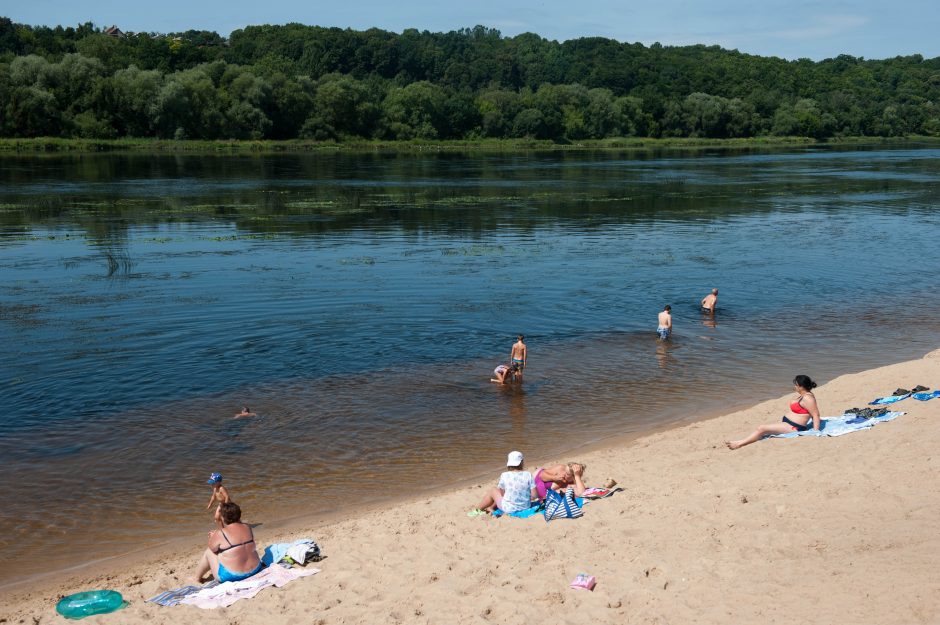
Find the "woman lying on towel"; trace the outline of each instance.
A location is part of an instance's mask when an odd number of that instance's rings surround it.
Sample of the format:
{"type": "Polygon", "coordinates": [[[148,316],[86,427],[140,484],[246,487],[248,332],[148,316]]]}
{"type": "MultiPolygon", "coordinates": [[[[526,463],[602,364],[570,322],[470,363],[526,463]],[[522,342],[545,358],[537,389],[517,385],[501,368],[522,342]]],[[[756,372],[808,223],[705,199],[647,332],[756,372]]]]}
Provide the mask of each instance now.
{"type": "Polygon", "coordinates": [[[569,486],[573,486],[575,497],[581,497],[585,489],[583,481],[584,465],[579,463],[571,463],[567,464],[560,464],[536,469],[533,475],[539,500],[544,500],[548,489],[564,492],[569,486]]]}
{"type": "Polygon", "coordinates": [[[812,429],[820,430],[820,414],[815,396],[811,390],[818,385],[806,375],[797,375],[793,382],[797,396],[789,405],[789,414],[784,416],[781,422],[759,426],[749,437],[735,441],[726,441],[728,448],[734,450],[757,441],[769,435],[789,433],[795,431],[805,431],[810,429],[810,419],[812,419],[812,429]]]}
{"type": "Polygon", "coordinates": [[[212,574],[219,582],[238,581],[245,579],[261,571],[263,566],[258,555],[251,527],[241,522],[241,510],[237,504],[229,502],[220,505],[220,514],[223,524],[222,528],[209,533],[208,545],[197,567],[194,578],[196,584],[201,584],[204,577],[211,570],[212,574]]]}

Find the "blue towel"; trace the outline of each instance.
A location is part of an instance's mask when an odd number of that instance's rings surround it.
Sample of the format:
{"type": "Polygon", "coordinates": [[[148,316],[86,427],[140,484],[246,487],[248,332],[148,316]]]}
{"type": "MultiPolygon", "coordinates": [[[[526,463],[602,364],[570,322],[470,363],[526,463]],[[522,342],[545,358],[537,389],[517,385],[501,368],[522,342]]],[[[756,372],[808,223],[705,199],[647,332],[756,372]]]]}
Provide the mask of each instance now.
{"type": "MultiPolygon", "coordinates": [[[[541,503],[536,503],[528,508],[520,511],[510,513],[506,513],[497,508],[492,514],[493,517],[499,517],[505,515],[517,518],[528,518],[541,512],[541,503]]],[[[582,498],[575,498],[575,500],[578,505],[583,507],[586,501],[582,498]]]]}
{"type": "Polygon", "coordinates": [[[940,397],[940,390],[933,391],[921,392],[912,394],[912,397],[917,400],[923,401],[927,401],[936,397],[940,397]]]}
{"type": "Polygon", "coordinates": [[[879,423],[892,420],[904,414],[903,412],[889,412],[881,416],[869,419],[858,417],[854,414],[850,414],[822,419],[820,430],[795,431],[783,434],[777,434],[770,436],[776,438],[794,438],[800,436],[839,436],[870,428],[879,423]]]}
{"type": "Polygon", "coordinates": [[[908,394],[897,396],[890,396],[886,397],[878,398],[871,402],[869,402],[869,405],[885,405],[894,403],[905,399],[911,396],[909,392],[908,394]]]}
{"type": "Polygon", "coordinates": [[[536,503],[526,509],[510,513],[506,513],[498,508],[492,512],[492,516],[497,518],[504,515],[519,518],[528,518],[538,513],[539,511],[540,504],[536,503]]]}

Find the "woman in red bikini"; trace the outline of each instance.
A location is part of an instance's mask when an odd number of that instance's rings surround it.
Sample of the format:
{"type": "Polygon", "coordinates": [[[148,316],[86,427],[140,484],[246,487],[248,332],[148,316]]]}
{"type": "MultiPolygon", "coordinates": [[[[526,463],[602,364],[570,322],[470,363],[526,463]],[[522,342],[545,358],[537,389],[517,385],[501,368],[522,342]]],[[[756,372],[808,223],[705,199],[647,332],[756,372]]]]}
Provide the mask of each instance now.
{"type": "Polygon", "coordinates": [[[794,388],[798,395],[789,405],[790,414],[783,417],[781,422],[759,426],[749,437],[739,440],[726,442],[728,448],[734,450],[757,441],[772,434],[781,434],[796,431],[805,431],[811,428],[819,430],[820,424],[820,415],[816,399],[811,390],[818,385],[806,375],[799,375],[793,380],[794,388]],[[809,423],[812,418],[812,427],[809,423]]]}

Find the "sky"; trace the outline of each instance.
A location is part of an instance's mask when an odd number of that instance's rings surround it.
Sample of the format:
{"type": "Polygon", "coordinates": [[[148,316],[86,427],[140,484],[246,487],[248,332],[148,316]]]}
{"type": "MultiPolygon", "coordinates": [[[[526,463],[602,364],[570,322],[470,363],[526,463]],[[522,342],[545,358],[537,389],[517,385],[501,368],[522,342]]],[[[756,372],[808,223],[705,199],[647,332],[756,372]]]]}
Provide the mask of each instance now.
{"type": "Polygon", "coordinates": [[[101,27],[115,24],[125,31],[176,32],[191,29],[212,30],[224,35],[247,25],[297,23],[362,30],[372,27],[398,32],[408,28],[441,32],[479,25],[499,29],[506,37],[529,31],[559,41],[576,38],[599,36],[633,43],[673,45],[716,45],[758,55],[819,60],[844,54],[873,59],[915,54],[930,58],[940,56],[940,38],[936,34],[940,21],[940,0],[642,0],[463,0],[458,2],[415,0],[195,0],[0,0],[0,14],[20,23],[35,25],[73,25],[90,21],[101,27]]]}

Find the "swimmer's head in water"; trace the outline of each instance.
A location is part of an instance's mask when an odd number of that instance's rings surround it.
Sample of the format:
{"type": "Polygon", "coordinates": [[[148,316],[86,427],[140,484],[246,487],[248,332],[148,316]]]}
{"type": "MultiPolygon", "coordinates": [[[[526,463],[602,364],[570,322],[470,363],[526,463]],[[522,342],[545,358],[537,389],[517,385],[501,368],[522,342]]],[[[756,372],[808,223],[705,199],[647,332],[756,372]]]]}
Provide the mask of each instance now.
{"type": "Polygon", "coordinates": [[[224,478],[220,473],[214,472],[210,476],[210,478],[207,483],[210,485],[220,484],[224,478]]]}
{"type": "Polygon", "coordinates": [[[243,406],[242,408],[242,412],[245,413],[251,412],[248,406],[243,406]]]}

